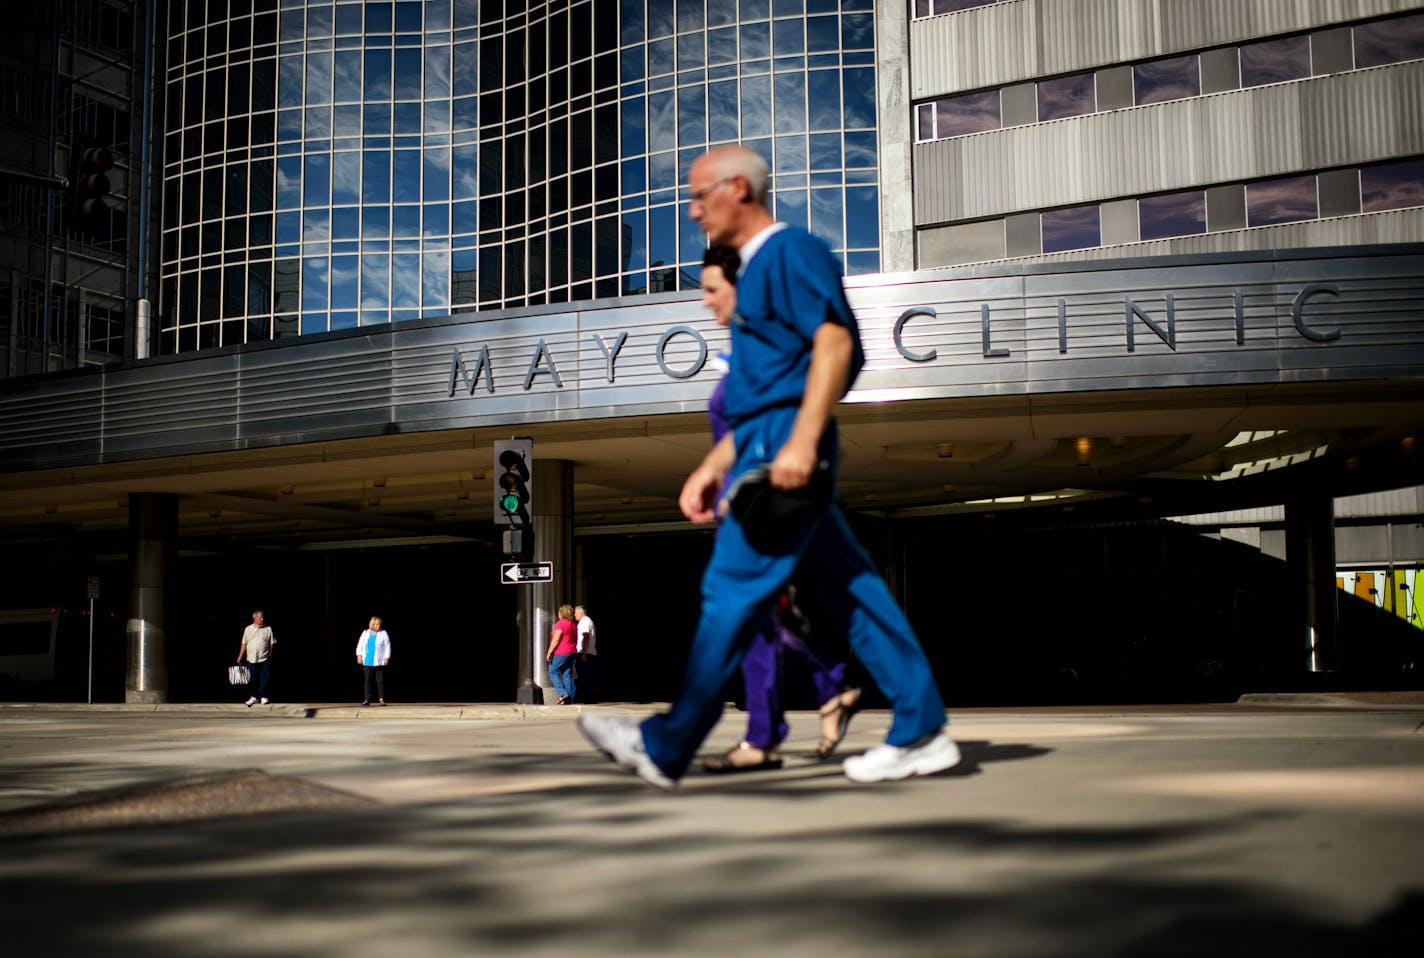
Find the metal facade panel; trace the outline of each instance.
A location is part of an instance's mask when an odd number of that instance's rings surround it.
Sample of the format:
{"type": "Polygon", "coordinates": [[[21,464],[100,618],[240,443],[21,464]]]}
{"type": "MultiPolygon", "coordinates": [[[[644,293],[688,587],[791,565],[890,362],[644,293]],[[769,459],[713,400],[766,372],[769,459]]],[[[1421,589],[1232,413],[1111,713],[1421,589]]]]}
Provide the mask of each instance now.
{"type": "Polygon", "coordinates": [[[1283,530],[1269,529],[1261,531],[1261,550],[1263,554],[1284,561],[1286,557],[1285,536],[1283,530]]]}
{"type": "Polygon", "coordinates": [[[86,371],[82,374],[53,376],[44,390],[24,390],[16,394],[0,394],[0,431],[6,449],[18,455],[43,454],[43,450],[53,447],[56,436],[61,436],[75,455],[90,458],[100,457],[104,454],[105,416],[103,380],[86,371]]]}
{"type": "Polygon", "coordinates": [[[1368,70],[1236,91],[919,144],[915,148],[915,217],[919,226],[1289,174],[1300,170],[1389,159],[1424,152],[1424,60],[1368,70]]]}
{"type": "Polygon", "coordinates": [[[1326,82],[1302,81],[1300,97],[1301,136],[1304,168],[1313,169],[1424,153],[1424,76],[1424,60],[1406,63],[1367,69],[1322,79],[1326,82]]]}
{"type": "Polygon", "coordinates": [[[1037,56],[1041,45],[1037,17],[1038,0],[1006,0],[955,14],[913,21],[910,25],[910,95],[914,99],[988,86],[994,86],[1037,75],[1037,56]]]}
{"type": "Polygon", "coordinates": [[[1337,568],[1341,566],[1378,563],[1382,565],[1388,546],[1388,536],[1387,527],[1371,525],[1337,528],[1335,532],[1335,560],[1337,568]]]}
{"type": "Polygon", "coordinates": [[[1337,566],[1372,566],[1382,570],[1388,567],[1412,566],[1424,563],[1424,529],[1417,524],[1387,524],[1379,525],[1337,527],[1335,538],[1337,566]]]}
{"type": "Polygon", "coordinates": [[[390,358],[390,332],[342,337],[323,337],[312,344],[308,357],[297,357],[277,348],[240,354],[240,377],[243,385],[238,400],[238,428],[243,441],[261,441],[261,437],[282,436],[284,441],[299,442],[309,438],[312,424],[318,423],[340,435],[377,434],[389,422],[390,358]]]}
{"type": "MultiPolygon", "coordinates": [[[[1087,392],[1137,390],[1131,401],[1141,406],[1158,387],[1224,387],[1222,430],[1231,429],[1246,387],[1371,380],[1417,389],[1424,369],[1424,246],[1123,260],[1096,268],[999,266],[856,278],[847,287],[860,324],[868,363],[848,401],[1061,397],[1087,392]],[[1338,338],[1314,341],[1306,333],[1339,329],[1338,338]]],[[[16,382],[0,391],[0,470],[30,469],[413,432],[484,427],[535,429],[554,422],[702,411],[719,373],[702,361],[727,341],[693,295],[675,294],[630,303],[616,300],[573,310],[543,307],[474,318],[473,314],[390,327],[375,335],[357,330],[302,340],[16,382]]]]}
{"type": "Polygon", "coordinates": [[[1424,515],[1424,487],[1413,486],[1401,489],[1337,498],[1335,502],[1335,519],[1397,515],[1424,515]]]}
{"type": "Polygon", "coordinates": [[[1246,251],[1407,243],[1424,237],[1424,209],[1415,208],[1293,224],[1201,234],[1190,236],[1020,258],[1013,261],[1020,263],[1056,263],[1116,259],[1125,256],[1149,256],[1187,254],[1211,254],[1237,250],[1246,251]]]}
{"type": "Polygon", "coordinates": [[[1221,45],[1291,33],[1424,7],[1418,0],[1114,0],[1005,0],[949,15],[913,20],[910,25],[911,97],[921,99],[1094,69],[1114,64],[1190,52],[1221,45]]]}
{"type": "Polygon", "coordinates": [[[103,444],[106,457],[123,458],[130,453],[145,450],[147,455],[162,455],[168,449],[180,449],[196,444],[230,445],[237,437],[236,403],[238,391],[235,356],[202,356],[192,363],[164,363],[160,376],[138,367],[120,367],[104,377],[103,404],[103,444]]]}
{"type": "Polygon", "coordinates": [[[1284,521],[1284,508],[1279,506],[1266,507],[1172,517],[1172,521],[1189,525],[1211,527],[1244,526],[1257,526],[1284,521]]]}
{"type": "Polygon", "coordinates": [[[1396,524],[1391,527],[1391,553],[1389,558],[1396,567],[1405,564],[1417,566],[1424,565],[1424,526],[1417,524],[1396,524]]]}
{"type": "Polygon", "coordinates": [[[1158,0],[1161,26],[1160,51],[1167,53],[1186,51],[1261,37],[1267,37],[1378,16],[1419,7],[1419,0],[1304,0],[1256,2],[1237,0],[1158,0]]]}

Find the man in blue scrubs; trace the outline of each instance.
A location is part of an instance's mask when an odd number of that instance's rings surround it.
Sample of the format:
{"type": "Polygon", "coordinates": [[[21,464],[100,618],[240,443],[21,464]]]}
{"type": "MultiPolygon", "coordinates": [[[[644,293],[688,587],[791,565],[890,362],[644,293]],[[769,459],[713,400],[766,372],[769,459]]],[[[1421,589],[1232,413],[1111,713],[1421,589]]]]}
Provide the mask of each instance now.
{"type": "Polygon", "coordinates": [[[738,247],[743,266],[738,281],[738,314],[732,325],[732,358],[727,380],[726,411],[732,430],[688,477],[679,498],[680,509],[693,523],[722,522],[703,582],[701,615],[682,689],[671,710],[640,723],[628,718],[584,713],[578,720],[582,734],[613,761],[659,787],[673,788],[720,717],[722,687],[735,671],[761,621],[794,574],[809,585],[829,613],[843,619],[853,648],[892,705],[893,722],[885,744],[844,761],[845,775],[858,782],[892,780],[942,771],[959,763],[959,750],[945,732],[944,706],[919,643],[868,555],[854,538],[837,503],[827,497],[790,525],[768,530],[730,514],[723,497],[739,476],[757,467],[767,469],[771,486],[786,493],[809,488],[818,470],[836,469],[839,439],[831,413],[864,363],[856,322],[843,293],[839,267],[824,244],[803,230],[774,221],[767,204],[770,176],[765,160],[745,147],[727,145],[701,156],[689,170],[690,215],[712,242],[738,247]]]}

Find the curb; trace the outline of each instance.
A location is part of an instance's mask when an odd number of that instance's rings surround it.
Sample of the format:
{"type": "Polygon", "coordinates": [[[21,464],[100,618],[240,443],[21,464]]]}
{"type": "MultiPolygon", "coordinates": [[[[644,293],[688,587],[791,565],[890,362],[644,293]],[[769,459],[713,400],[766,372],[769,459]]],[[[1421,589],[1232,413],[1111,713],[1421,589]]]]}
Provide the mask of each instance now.
{"type": "Polygon", "coordinates": [[[428,705],[366,706],[352,705],[307,707],[306,715],[312,718],[370,719],[391,718],[456,720],[507,721],[561,719],[575,719],[586,710],[612,714],[633,715],[667,708],[665,704],[621,704],[615,705],[573,705],[557,706],[508,704],[450,705],[432,706],[428,705]]]}
{"type": "Polygon", "coordinates": [[[278,703],[248,707],[241,703],[13,703],[0,703],[0,713],[62,713],[160,715],[186,715],[230,718],[234,716],[346,719],[374,719],[385,718],[502,721],[573,719],[586,710],[632,716],[650,714],[668,709],[668,703],[621,703],[555,706],[488,703],[423,705],[365,706],[350,704],[322,704],[278,703]]]}
{"type": "Polygon", "coordinates": [[[1295,693],[1287,692],[1244,693],[1237,699],[1237,704],[1251,706],[1288,706],[1375,710],[1424,710],[1424,692],[1295,693]]]}

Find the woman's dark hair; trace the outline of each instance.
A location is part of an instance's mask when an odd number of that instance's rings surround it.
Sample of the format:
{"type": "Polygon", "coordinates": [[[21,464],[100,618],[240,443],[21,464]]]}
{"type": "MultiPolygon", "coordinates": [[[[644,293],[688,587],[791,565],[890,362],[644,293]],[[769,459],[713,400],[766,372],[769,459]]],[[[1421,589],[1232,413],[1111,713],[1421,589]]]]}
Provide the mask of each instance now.
{"type": "Polygon", "coordinates": [[[715,266],[721,269],[724,276],[731,285],[735,286],[738,272],[741,262],[737,248],[716,243],[705,250],[702,262],[703,267],[715,266]]]}

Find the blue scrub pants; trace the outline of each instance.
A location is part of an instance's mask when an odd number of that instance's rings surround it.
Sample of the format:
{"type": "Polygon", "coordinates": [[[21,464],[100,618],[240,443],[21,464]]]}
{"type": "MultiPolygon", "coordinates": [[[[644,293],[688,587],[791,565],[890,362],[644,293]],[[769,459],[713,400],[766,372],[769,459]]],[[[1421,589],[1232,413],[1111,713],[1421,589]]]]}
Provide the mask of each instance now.
{"type": "Polygon", "coordinates": [[[736,519],[728,515],[722,522],[702,584],[702,611],[681,693],[669,711],[646,720],[641,727],[648,756],[671,778],[679,779],[722,714],[722,689],[736,670],[759,629],[766,621],[773,601],[794,575],[807,584],[828,612],[847,624],[850,644],[893,707],[893,722],[886,742],[903,747],[941,728],[946,721],[943,702],[913,630],[869,557],[851,532],[837,503],[832,503],[809,525],[791,534],[783,544],[752,546],[736,519]]]}

